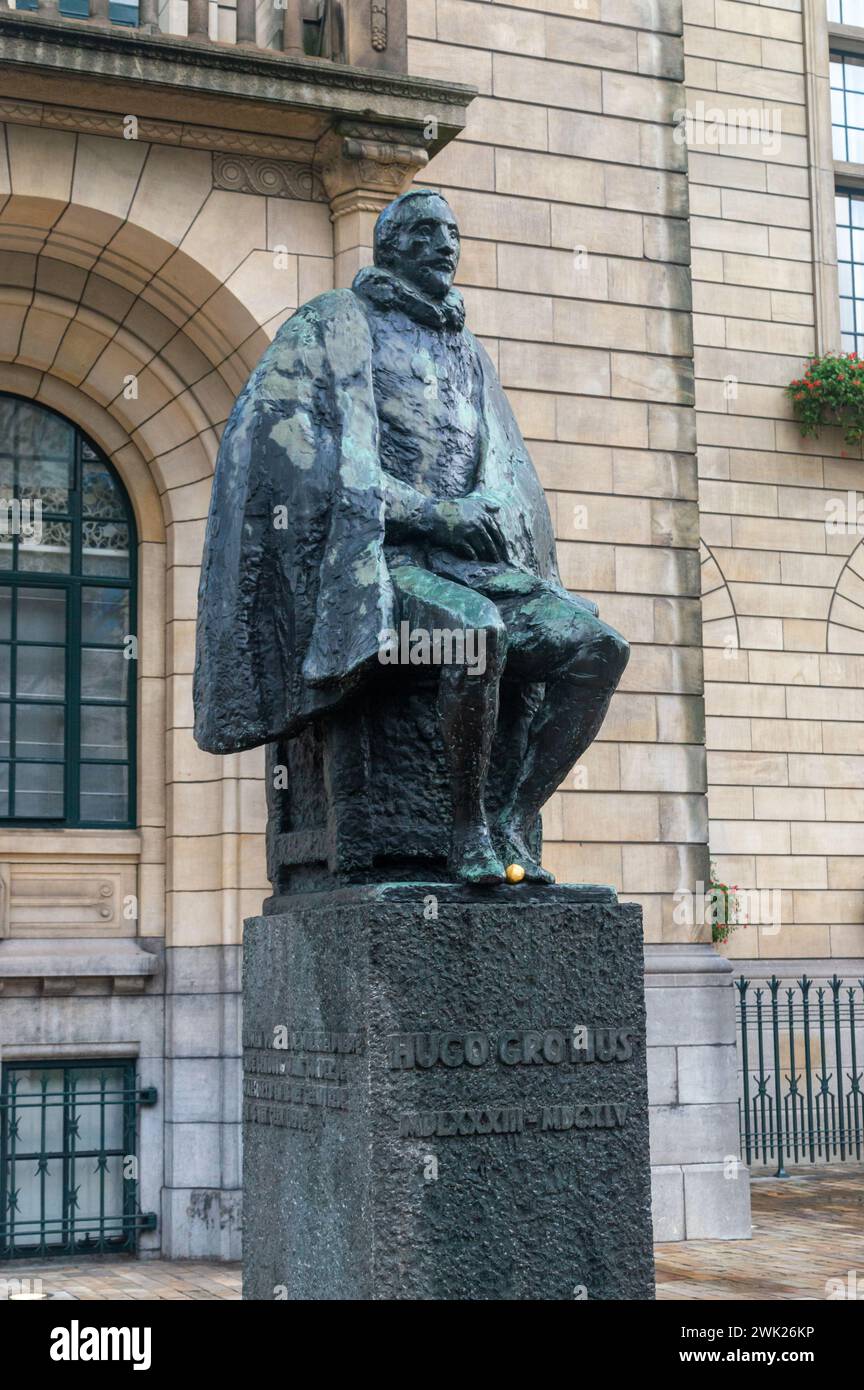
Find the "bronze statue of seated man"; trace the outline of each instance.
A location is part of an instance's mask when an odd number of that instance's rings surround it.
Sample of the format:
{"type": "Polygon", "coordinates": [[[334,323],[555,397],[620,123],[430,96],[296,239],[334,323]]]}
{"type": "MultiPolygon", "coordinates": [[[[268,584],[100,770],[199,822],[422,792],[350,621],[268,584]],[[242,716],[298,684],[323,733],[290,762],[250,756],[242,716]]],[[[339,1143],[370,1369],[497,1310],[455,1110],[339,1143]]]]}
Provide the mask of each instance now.
{"type": "Polygon", "coordinates": [[[280,329],[237,401],[219,451],[202,572],[195,679],[196,739],[203,749],[225,753],[292,736],[322,713],[343,704],[392,653],[385,645],[404,622],[412,633],[471,633],[438,668],[438,715],[451,786],[452,828],[449,867],[454,877],[472,884],[495,884],[515,860],[531,883],[553,881],[530,851],[525,837],[541,808],[596,736],[630,653],[625,639],[599,619],[596,604],[568,593],[558,575],[550,516],[540,483],[488,355],[464,325],[464,302],[452,285],[461,249],[457,223],[443,196],[414,188],[383,210],[375,228],[374,265],[360,271],[350,289],[329,291],[304,306],[280,329]],[[506,801],[490,826],[483,802],[500,701],[510,705],[506,801]]]}

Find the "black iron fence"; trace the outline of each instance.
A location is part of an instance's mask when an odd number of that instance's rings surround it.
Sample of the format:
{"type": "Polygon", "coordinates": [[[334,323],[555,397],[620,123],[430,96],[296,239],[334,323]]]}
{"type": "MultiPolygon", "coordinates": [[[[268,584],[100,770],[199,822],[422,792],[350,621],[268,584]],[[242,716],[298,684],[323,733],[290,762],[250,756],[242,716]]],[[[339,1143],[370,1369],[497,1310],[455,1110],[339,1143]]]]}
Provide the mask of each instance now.
{"type": "Polygon", "coordinates": [[[864,1153],[864,1095],[859,1058],[864,1059],[864,978],[849,985],[836,976],[817,986],[806,976],[785,985],[775,977],[756,985],[744,978],[737,980],[739,996],[740,1078],[739,1115],[742,1158],[750,1167],[774,1166],[778,1176],[786,1176],[786,1166],[860,1159],[864,1153]]]}

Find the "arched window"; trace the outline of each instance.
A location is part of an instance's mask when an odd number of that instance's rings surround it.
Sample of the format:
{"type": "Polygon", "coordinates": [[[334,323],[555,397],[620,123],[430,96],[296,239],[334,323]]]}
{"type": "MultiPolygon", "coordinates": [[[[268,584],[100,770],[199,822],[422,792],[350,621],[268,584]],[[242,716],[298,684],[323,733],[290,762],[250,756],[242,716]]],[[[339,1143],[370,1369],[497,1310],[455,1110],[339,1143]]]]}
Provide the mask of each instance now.
{"type": "Polygon", "coordinates": [[[76,427],[52,411],[23,399],[0,393],[0,823],[104,828],[134,825],[135,672],[137,668],[135,596],[136,546],[134,522],[127,496],[112,466],[76,427]]]}

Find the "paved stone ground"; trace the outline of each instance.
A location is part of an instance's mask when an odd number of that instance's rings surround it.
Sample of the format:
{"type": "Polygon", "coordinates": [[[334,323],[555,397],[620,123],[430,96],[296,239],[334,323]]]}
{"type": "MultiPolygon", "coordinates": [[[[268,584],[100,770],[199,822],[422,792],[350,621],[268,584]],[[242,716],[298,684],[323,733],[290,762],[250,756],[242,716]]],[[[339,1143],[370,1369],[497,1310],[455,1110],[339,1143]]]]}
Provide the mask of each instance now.
{"type": "Polygon", "coordinates": [[[0,1266],[0,1299],[27,1297],[28,1292],[13,1281],[18,1280],[29,1284],[29,1296],[89,1301],[170,1300],[239,1300],[241,1296],[240,1264],[229,1263],[125,1259],[113,1259],[95,1256],[73,1261],[54,1261],[23,1265],[5,1263],[0,1266]],[[7,1282],[8,1294],[3,1287],[4,1278],[7,1282]]]}
{"type": "Polygon", "coordinates": [[[857,1271],[857,1299],[864,1299],[864,1168],[838,1165],[784,1179],[758,1178],[752,1181],[753,1238],[748,1241],[692,1241],[656,1246],[657,1296],[661,1300],[824,1300],[831,1290],[826,1281],[839,1278],[846,1284],[850,1271],[857,1271]]]}
{"type": "MultiPolygon", "coordinates": [[[[849,1270],[858,1272],[858,1299],[864,1298],[864,1169],[838,1166],[784,1180],[756,1179],[752,1184],[754,1233],[752,1241],[693,1241],[657,1246],[657,1297],[664,1300],[825,1300],[828,1279],[847,1280],[849,1270]]],[[[93,1257],[76,1261],[0,1265],[0,1298],[22,1296],[14,1281],[41,1281],[41,1294],[50,1298],[81,1300],[236,1300],[240,1298],[239,1265],[184,1261],[111,1260],[93,1257]]]]}

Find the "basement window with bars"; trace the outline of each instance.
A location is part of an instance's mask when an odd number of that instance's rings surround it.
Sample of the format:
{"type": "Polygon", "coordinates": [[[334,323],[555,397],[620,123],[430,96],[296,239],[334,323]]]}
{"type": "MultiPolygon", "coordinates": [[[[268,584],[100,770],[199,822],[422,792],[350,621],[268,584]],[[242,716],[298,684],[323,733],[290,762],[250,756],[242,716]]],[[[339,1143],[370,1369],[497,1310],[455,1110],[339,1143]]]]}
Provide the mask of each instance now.
{"type": "Polygon", "coordinates": [[[114,469],[78,428],[51,410],[13,396],[0,394],[0,823],[46,827],[128,828],[135,824],[134,748],[137,653],[135,604],[136,536],[130,502],[114,469]]]}
{"type": "Polygon", "coordinates": [[[0,1075],[0,1259],[136,1251],[139,1230],[155,1228],[156,1217],[139,1211],[136,1146],[139,1106],[155,1102],[155,1091],[137,1089],[135,1061],[69,1061],[28,1061],[4,1063],[0,1075]]]}

